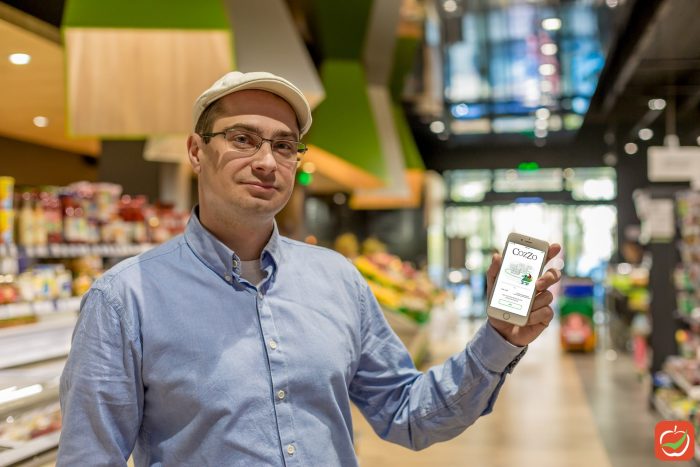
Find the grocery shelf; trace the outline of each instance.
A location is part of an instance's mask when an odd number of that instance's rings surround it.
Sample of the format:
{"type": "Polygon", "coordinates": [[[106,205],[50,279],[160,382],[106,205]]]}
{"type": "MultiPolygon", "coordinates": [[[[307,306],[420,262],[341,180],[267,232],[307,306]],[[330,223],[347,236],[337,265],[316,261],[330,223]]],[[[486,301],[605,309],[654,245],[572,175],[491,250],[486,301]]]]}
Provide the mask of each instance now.
{"type": "Polygon", "coordinates": [[[670,420],[685,420],[685,418],[681,417],[676,413],[662,400],[657,396],[652,396],[652,403],[657,412],[660,414],[663,419],[670,420]]]}
{"type": "Polygon", "coordinates": [[[688,397],[695,400],[700,401],[700,386],[694,386],[681,374],[673,368],[666,367],[664,371],[674,382],[679,388],[685,392],[688,397]]]}
{"type": "Polygon", "coordinates": [[[68,313],[72,312],[77,313],[80,307],[81,297],[70,297],[61,299],[32,302],[13,303],[11,304],[0,305],[0,320],[20,317],[33,316],[45,316],[60,313],[68,313]]]}
{"type": "Polygon", "coordinates": [[[0,348],[0,369],[7,368],[68,356],[73,331],[77,318],[75,313],[66,313],[49,319],[43,320],[35,324],[12,327],[0,329],[0,340],[3,344],[0,348]]]}
{"type": "MultiPolygon", "coordinates": [[[[40,455],[49,451],[53,451],[57,448],[60,436],[60,432],[55,432],[18,445],[12,449],[0,453],[0,467],[9,466],[16,464],[24,460],[40,455]]],[[[46,461],[50,460],[50,456],[49,458],[42,459],[46,461]]],[[[51,456],[55,459],[55,455],[51,456]]]]}
{"type": "Polygon", "coordinates": [[[91,255],[105,257],[114,257],[116,258],[134,256],[149,250],[156,246],[153,244],[128,244],[124,245],[112,244],[52,244],[41,246],[18,247],[12,244],[0,244],[0,257],[8,257],[25,256],[29,258],[72,258],[91,255]]]}

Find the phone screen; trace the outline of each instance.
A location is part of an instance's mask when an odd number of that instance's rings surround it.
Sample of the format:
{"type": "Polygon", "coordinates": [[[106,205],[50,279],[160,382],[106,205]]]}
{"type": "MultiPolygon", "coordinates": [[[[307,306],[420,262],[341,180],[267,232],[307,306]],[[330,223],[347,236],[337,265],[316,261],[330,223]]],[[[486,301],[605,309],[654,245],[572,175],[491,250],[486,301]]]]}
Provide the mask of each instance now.
{"type": "Polygon", "coordinates": [[[520,244],[508,242],[503,258],[501,269],[497,279],[491,301],[490,306],[512,313],[524,316],[528,313],[531,301],[535,291],[535,283],[545,257],[546,252],[520,244]]]}

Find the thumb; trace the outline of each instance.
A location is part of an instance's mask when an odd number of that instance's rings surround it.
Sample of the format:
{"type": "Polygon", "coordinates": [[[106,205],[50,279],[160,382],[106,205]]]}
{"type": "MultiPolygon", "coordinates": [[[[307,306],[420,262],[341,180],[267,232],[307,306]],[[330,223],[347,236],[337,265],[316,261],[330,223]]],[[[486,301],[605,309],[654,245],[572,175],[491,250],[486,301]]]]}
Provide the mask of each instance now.
{"type": "Polygon", "coordinates": [[[492,288],[496,278],[501,266],[502,261],[501,254],[495,253],[492,257],[492,261],[490,266],[486,274],[487,283],[487,287],[489,294],[492,288]]]}

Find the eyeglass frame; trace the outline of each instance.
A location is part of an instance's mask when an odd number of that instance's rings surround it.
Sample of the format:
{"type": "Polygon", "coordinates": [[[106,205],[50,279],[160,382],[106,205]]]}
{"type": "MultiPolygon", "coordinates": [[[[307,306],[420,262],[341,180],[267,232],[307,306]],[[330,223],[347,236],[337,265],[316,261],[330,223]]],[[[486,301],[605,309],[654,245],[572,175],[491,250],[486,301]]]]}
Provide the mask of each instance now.
{"type": "MultiPolygon", "coordinates": [[[[226,138],[226,134],[230,131],[236,131],[247,134],[256,136],[260,141],[255,150],[250,153],[241,152],[244,154],[251,156],[255,155],[261,148],[264,142],[268,142],[270,144],[271,152],[275,154],[273,143],[282,141],[287,142],[294,143],[298,146],[303,144],[303,148],[297,147],[297,153],[302,155],[307,152],[309,148],[303,142],[289,139],[272,139],[264,138],[256,132],[239,128],[234,127],[228,128],[218,132],[202,133],[198,135],[204,139],[205,144],[209,143],[208,139],[212,138],[218,135],[222,135],[228,144],[230,141],[226,138]]],[[[289,160],[289,162],[300,162],[301,158],[298,155],[295,161],[289,160]]],[[[231,148],[235,151],[242,152],[237,148],[231,148]]]]}

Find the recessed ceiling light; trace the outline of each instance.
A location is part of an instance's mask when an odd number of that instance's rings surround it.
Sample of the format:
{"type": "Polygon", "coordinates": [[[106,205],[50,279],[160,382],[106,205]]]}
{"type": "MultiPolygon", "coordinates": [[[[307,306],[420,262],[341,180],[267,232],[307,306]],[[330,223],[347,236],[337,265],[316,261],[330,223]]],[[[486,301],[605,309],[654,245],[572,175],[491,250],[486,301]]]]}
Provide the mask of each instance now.
{"type": "Polygon", "coordinates": [[[451,13],[455,12],[457,9],[457,4],[455,0],[447,0],[443,3],[443,7],[446,12],[451,13]]]}
{"type": "Polygon", "coordinates": [[[644,141],[648,141],[652,138],[654,134],[652,130],[648,128],[642,128],[644,129],[640,129],[638,134],[640,139],[644,141]]]}
{"type": "Polygon", "coordinates": [[[556,54],[558,50],[558,48],[556,44],[552,43],[546,43],[542,45],[540,49],[542,54],[544,55],[551,56],[556,54]]]}
{"type": "Polygon", "coordinates": [[[544,76],[550,76],[555,74],[556,73],[556,69],[554,65],[552,64],[543,64],[539,66],[539,73],[544,76]]]}
{"type": "Polygon", "coordinates": [[[314,173],[316,170],[316,165],[312,162],[308,161],[303,164],[302,169],[305,172],[310,173],[314,173]]]}
{"type": "Polygon", "coordinates": [[[606,5],[611,8],[615,8],[618,6],[619,2],[619,0],[606,0],[606,5]]]}
{"type": "Polygon", "coordinates": [[[539,108],[535,113],[537,119],[545,120],[550,117],[551,113],[549,109],[542,107],[544,108],[539,108]]]}
{"type": "Polygon", "coordinates": [[[561,19],[554,17],[553,18],[549,18],[543,19],[541,24],[542,24],[543,29],[550,31],[555,31],[560,29],[562,24],[561,19]]]}
{"type": "Polygon", "coordinates": [[[648,105],[651,110],[663,110],[666,106],[666,101],[663,99],[653,99],[649,100],[648,105]]]}
{"type": "Polygon", "coordinates": [[[636,154],[638,150],[638,146],[634,143],[629,143],[625,144],[624,149],[627,154],[631,155],[636,154]]]}
{"type": "Polygon", "coordinates": [[[430,130],[434,133],[439,134],[445,131],[445,125],[442,121],[436,120],[437,121],[433,121],[430,125],[430,130]]]}
{"type": "Polygon", "coordinates": [[[37,116],[33,118],[33,122],[35,126],[42,128],[47,127],[49,122],[47,117],[43,116],[37,116]]]}
{"type": "Polygon", "coordinates": [[[12,53],[14,54],[10,54],[8,58],[11,63],[17,65],[24,65],[28,64],[31,60],[31,56],[29,54],[23,53],[12,53]]]}

